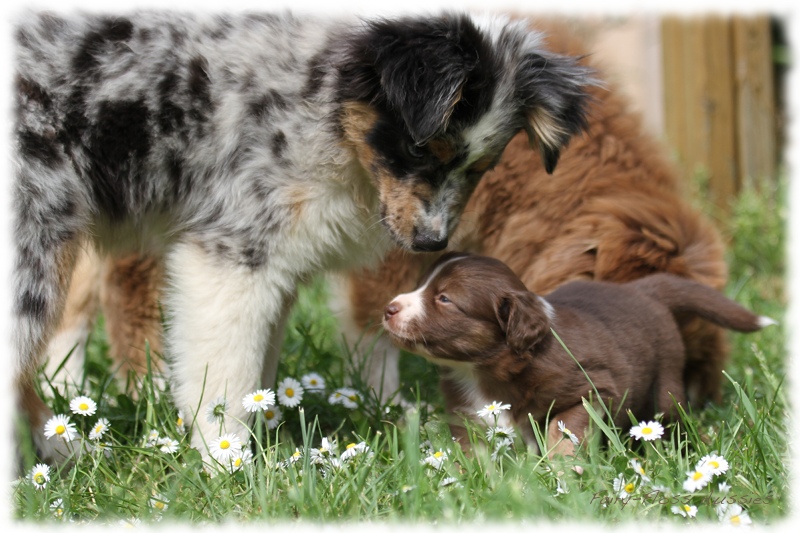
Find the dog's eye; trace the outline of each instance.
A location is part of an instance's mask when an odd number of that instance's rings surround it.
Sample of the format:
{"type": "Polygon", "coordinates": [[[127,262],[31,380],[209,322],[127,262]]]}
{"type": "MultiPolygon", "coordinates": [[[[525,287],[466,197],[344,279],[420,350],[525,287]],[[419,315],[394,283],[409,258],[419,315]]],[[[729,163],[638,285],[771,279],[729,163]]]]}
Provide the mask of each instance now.
{"type": "Polygon", "coordinates": [[[446,295],[442,294],[440,296],[439,294],[438,300],[439,302],[447,304],[447,303],[451,303],[451,301],[446,295]]]}
{"type": "Polygon", "coordinates": [[[415,159],[422,159],[424,156],[424,154],[420,147],[413,144],[407,144],[407,151],[409,156],[415,159]]]}

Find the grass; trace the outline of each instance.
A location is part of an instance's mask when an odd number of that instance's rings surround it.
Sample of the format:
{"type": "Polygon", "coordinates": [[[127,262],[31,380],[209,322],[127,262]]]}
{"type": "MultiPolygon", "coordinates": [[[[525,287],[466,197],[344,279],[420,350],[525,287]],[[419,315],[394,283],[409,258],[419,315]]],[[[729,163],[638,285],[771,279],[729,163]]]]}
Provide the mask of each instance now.
{"type": "MultiPolygon", "coordinates": [[[[786,352],[783,326],[773,327],[752,335],[731,334],[732,357],[727,369],[722,403],[682,412],[680,421],[656,441],[636,441],[590,410],[594,423],[575,457],[549,460],[516,440],[493,454],[501,436],[488,441],[483,429],[471,428],[471,439],[482,444],[468,457],[453,443],[443,417],[435,370],[420,358],[403,355],[402,394],[420,409],[381,404],[365,392],[325,304],[325,284],[320,278],[302,290],[288,327],[278,379],[318,372],[327,382],[326,394],[305,393],[300,409],[284,409],[281,427],[269,430],[259,421],[252,441],[253,461],[232,474],[222,470],[211,477],[203,468],[200,453],[190,448],[176,424],[178,414],[169,399],[169,387],[149,374],[125,387],[112,377],[101,320],[90,340],[83,389],[69,391],[45,381],[42,390],[55,412],[68,413],[68,400],[81,391],[99,402],[97,415],[74,421],[84,434],[100,415],[110,420],[109,449],[85,453],[63,468],[50,464],[49,481],[39,490],[27,475],[37,461],[28,439],[18,445],[24,473],[13,485],[13,516],[27,522],[115,523],[257,521],[341,521],[358,520],[439,523],[548,519],[612,524],[639,521],[678,523],[692,520],[718,523],[719,504],[727,501],[729,513],[740,507],[755,524],[773,524],[788,512],[786,352]],[[711,452],[724,456],[730,467],[701,490],[689,493],[682,485],[699,460],[711,452]],[[349,448],[366,451],[344,461],[311,461],[324,436],[336,440],[339,455],[349,448]],[[362,393],[356,409],[328,403],[332,390],[348,384],[362,393]],[[179,441],[177,451],[168,454],[145,442],[152,430],[179,441]],[[673,505],[696,506],[696,519],[673,513],[673,505]],[[633,459],[642,467],[647,479],[634,469],[633,459]],[[726,494],[718,488],[723,480],[730,488],[726,494]],[[425,463],[441,460],[441,469],[425,463]]],[[[784,320],[784,237],[786,222],[784,187],[768,191],[743,191],[723,229],[729,241],[731,273],[727,294],[758,313],[784,320]]],[[[541,442],[546,429],[533,427],[541,442]]]]}

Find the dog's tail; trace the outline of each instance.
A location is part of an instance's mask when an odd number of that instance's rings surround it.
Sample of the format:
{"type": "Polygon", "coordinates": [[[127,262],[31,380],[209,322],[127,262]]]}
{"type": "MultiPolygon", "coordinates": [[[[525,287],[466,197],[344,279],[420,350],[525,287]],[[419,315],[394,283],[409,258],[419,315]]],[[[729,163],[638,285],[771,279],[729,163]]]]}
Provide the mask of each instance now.
{"type": "Polygon", "coordinates": [[[679,316],[692,315],[700,317],[725,328],[742,332],[753,332],[778,323],[767,316],[758,316],[714,289],[698,282],[666,273],[658,273],[629,283],[630,286],[667,306],[674,315],[679,316]]]}

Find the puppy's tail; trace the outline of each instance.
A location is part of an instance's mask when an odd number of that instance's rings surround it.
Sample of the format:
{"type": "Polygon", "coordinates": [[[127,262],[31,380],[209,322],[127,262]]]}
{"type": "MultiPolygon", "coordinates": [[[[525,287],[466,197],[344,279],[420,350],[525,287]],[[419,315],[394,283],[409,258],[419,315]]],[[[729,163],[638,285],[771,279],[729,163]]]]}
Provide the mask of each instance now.
{"type": "Polygon", "coordinates": [[[741,332],[753,332],[778,323],[767,316],[758,316],[714,289],[698,282],[670,274],[658,273],[629,283],[630,286],[667,306],[675,316],[698,316],[722,327],[741,332]]]}

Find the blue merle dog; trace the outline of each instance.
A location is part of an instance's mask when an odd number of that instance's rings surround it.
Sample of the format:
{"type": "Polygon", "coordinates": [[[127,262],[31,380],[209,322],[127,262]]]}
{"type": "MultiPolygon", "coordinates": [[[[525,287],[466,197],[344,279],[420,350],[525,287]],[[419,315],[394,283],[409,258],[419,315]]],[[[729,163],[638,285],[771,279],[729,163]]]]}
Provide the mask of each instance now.
{"type": "MultiPolygon", "coordinates": [[[[287,14],[204,15],[170,12],[135,12],[120,16],[27,13],[16,25],[15,227],[14,338],[19,409],[37,429],[50,413],[33,391],[33,377],[61,316],[78,252],[89,247],[112,257],[139,251],[160,257],[167,271],[163,304],[168,325],[164,344],[175,403],[194,424],[192,444],[199,448],[223,431],[247,434],[233,419],[246,420],[240,398],[258,386],[273,386],[282,332],[298,283],[318,272],[377,262],[393,244],[416,253],[443,250],[473,189],[516,132],[525,130],[551,173],[568,139],[585,128],[586,90],[595,80],[575,59],[554,54],[542,47],[542,36],[519,21],[454,13],[367,21],[300,18],[287,14]],[[221,426],[205,417],[205,405],[221,397],[227,398],[228,418],[221,426]]],[[[38,441],[43,456],[53,457],[58,449],[38,441]]]]}

